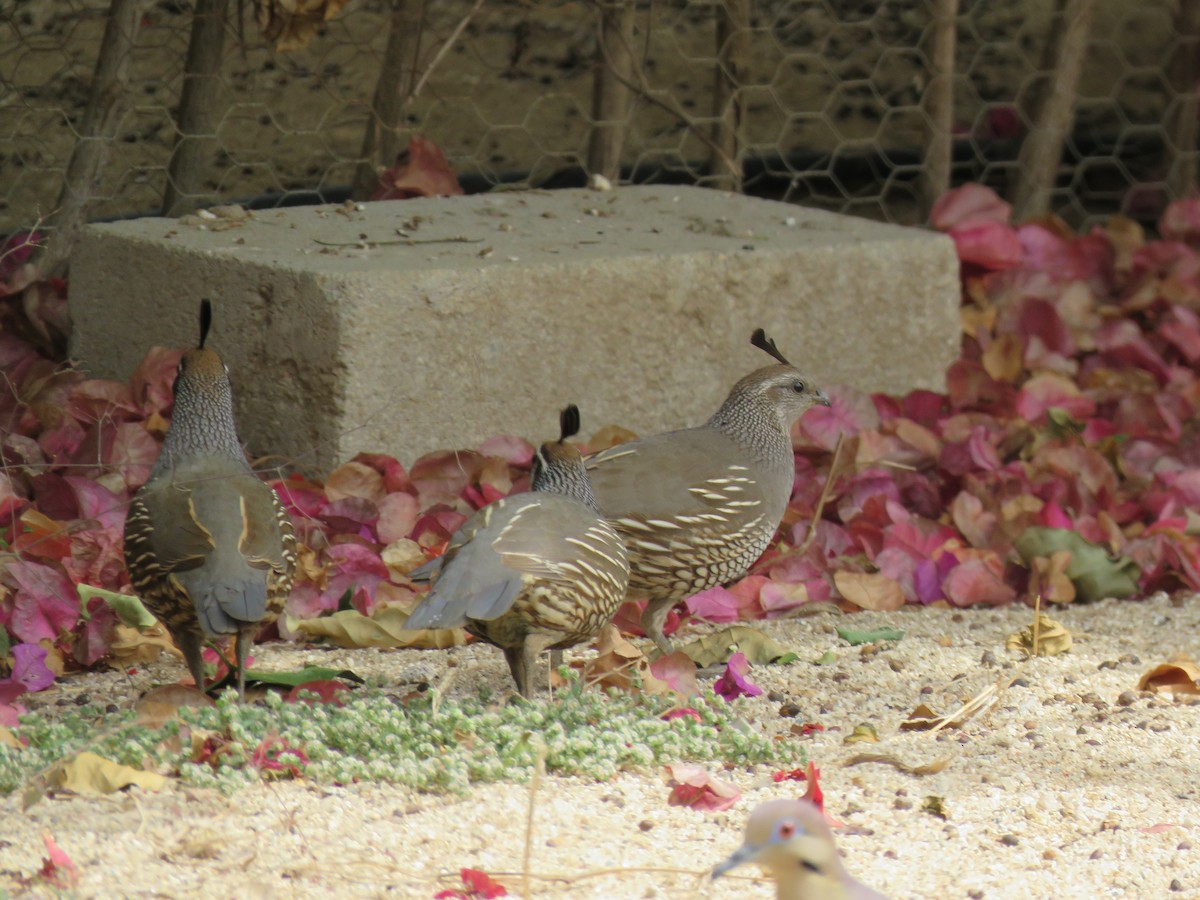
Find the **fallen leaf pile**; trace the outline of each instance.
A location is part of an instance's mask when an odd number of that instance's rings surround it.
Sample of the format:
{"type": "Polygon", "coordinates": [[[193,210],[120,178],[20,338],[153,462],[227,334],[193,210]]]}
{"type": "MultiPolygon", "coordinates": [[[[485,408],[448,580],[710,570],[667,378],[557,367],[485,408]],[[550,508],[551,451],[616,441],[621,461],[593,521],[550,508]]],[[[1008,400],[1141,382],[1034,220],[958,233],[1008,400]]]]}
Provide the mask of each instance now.
{"type": "MultiPolygon", "coordinates": [[[[1073,235],[1056,219],[1010,225],[1008,207],[986,188],[968,184],[941,198],[932,221],[955,241],[962,264],[962,352],[947,372],[947,391],[871,396],[848,386],[830,386],[831,407],[811,409],[795,431],[797,484],[776,544],[742,582],[697,595],[685,604],[688,615],[719,623],[785,616],[811,602],[836,601],[848,608],[892,609],[904,604],[1003,604],[1040,594],[1049,603],[1200,588],[1200,199],[1175,203],[1163,215],[1160,240],[1146,241],[1139,225],[1119,217],[1085,235],[1073,235]]],[[[69,327],[65,284],[36,281],[27,262],[34,236],[22,235],[0,248],[0,455],[0,724],[13,724],[21,693],[45,688],[63,671],[138,660],[140,631],[118,623],[107,594],[129,591],[120,547],[126,503],[148,476],[170,419],[178,349],[151,348],[127,384],[90,378],[61,360],[69,327]]],[[[499,435],[475,450],[435,452],[406,467],[386,454],[362,454],[324,476],[265,472],[292,515],[301,544],[296,586],[279,623],[262,637],[329,638],[355,647],[409,641],[402,620],[418,594],[406,575],[437,554],[473,509],[527,487],[533,446],[521,438],[499,435]]],[[[737,665],[727,679],[731,691],[747,691],[737,665]]],[[[449,631],[427,643],[445,647],[463,637],[449,631]]]]}

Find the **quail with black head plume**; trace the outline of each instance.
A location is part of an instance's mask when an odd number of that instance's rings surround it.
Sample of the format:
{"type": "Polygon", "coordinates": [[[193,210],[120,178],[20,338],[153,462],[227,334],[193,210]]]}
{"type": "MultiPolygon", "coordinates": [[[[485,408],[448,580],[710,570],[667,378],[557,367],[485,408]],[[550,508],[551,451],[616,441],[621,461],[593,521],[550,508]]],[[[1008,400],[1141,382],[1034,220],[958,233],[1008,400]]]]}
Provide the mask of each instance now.
{"type": "Polygon", "coordinates": [[[211,303],[201,303],[199,347],[183,354],[174,385],[174,410],[163,448],[146,484],[135,494],[126,519],[124,549],[131,582],[148,609],[165,625],[178,646],[198,687],[203,688],[202,644],[205,639],[234,635],[239,695],[244,695],[246,659],[256,631],[281,611],[292,585],[296,542],[289,516],[274,492],[251,470],[237,436],[228,370],[217,352],[204,346],[212,320],[211,303]]]}
{"type": "Polygon", "coordinates": [[[600,514],[578,449],[566,441],[579,430],[579,410],[573,405],[562,410],[560,440],[543,444],[534,457],[530,492],[501,499],[480,510],[454,534],[445,555],[413,573],[417,580],[428,575],[433,587],[407,620],[408,629],[464,627],[473,635],[502,649],[520,694],[532,697],[535,660],[544,649],[560,650],[592,639],[613,616],[627,591],[629,567],[624,543],[600,514]]]}
{"type": "Polygon", "coordinates": [[[662,631],[668,611],[676,603],[696,593],[740,578],[768,547],[790,499],[794,478],[794,459],[789,429],[812,405],[831,405],[825,394],[783,356],[761,328],[754,331],[750,342],[776,359],[778,364],[758,369],[736,383],[719,409],[706,423],[693,428],[645,437],[609,448],[585,460],[599,507],[625,541],[631,563],[630,596],[650,598],[640,624],[664,654],[673,649],[662,631]]]}

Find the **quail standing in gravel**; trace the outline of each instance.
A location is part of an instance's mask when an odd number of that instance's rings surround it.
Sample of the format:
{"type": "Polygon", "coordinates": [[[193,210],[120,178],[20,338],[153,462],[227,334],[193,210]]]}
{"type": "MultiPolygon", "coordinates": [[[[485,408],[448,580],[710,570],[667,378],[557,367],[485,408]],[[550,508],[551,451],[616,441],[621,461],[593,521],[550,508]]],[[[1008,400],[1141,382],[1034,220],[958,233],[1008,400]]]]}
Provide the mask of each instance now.
{"type": "Polygon", "coordinates": [[[295,564],[295,538],[290,517],[272,489],[250,469],[236,432],[228,371],[217,352],[204,347],[211,320],[211,305],[206,299],[201,305],[199,347],[182,355],[174,385],[174,414],[164,444],[149,479],[132,500],[125,525],[124,551],[131,582],[146,607],[164,624],[181,651],[198,688],[204,689],[202,645],[205,639],[235,635],[238,694],[244,696],[246,657],[257,630],[281,611],[291,588],[295,564]]]}
{"type": "Polygon", "coordinates": [[[809,801],[783,799],[764,802],[752,812],[747,822],[744,844],[714,869],[711,875],[714,879],[743,864],[754,862],[771,874],[776,882],[776,900],[888,900],[885,896],[854,879],[844,868],[831,831],[821,811],[809,801]]]}
{"type": "Polygon", "coordinates": [[[797,418],[814,405],[830,406],[828,398],[811,380],[790,364],[759,328],[750,342],[775,358],[779,364],[761,368],[737,382],[718,411],[704,425],[622,443],[589,457],[585,464],[601,510],[624,539],[630,555],[630,595],[650,598],[641,620],[642,627],[664,654],[673,650],[662,629],[672,605],[703,590],[741,578],[769,545],[790,499],[794,478],[794,461],[790,431],[797,418]]]}
{"type": "Polygon", "coordinates": [[[629,566],[624,542],[598,512],[580,452],[566,440],[579,430],[578,408],[569,405],[560,416],[560,440],[542,445],[533,461],[531,492],[501,499],[480,510],[455,533],[444,556],[426,565],[434,571],[413,575],[431,574],[432,588],[408,619],[407,629],[465,627],[471,634],[502,649],[520,694],[532,697],[534,666],[539,653],[547,649],[561,650],[593,638],[612,618],[628,590],[629,566]]]}

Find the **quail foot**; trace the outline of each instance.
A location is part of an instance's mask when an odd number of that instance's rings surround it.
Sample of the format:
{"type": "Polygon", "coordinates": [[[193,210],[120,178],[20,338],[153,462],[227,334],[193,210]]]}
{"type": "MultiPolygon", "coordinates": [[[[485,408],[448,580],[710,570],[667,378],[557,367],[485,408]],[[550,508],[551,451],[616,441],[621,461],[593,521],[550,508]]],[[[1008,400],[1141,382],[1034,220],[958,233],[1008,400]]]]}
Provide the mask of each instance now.
{"type": "Polygon", "coordinates": [[[631,597],[649,597],[640,625],[664,654],[672,649],[662,630],[672,605],[703,590],[739,579],[767,548],[778,527],[790,498],[794,479],[794,460],[790,431],[796,420],[813,405],[829,405],[829,400],[813,381],[788,362],[760,328],[755,330],[750,343],[772,355],[779,363],[756,370],[737,382],[717,412],[704,425],[622,443],[587,458],[587,469],[599,506],[626,543],[629,552],[631,597]]]}
{"type": "Polygon", "coordinates": [[[217,352],[204,347],[211,321],[211,305],[206,299],[201,305],[199,346],[183,354],[174,385],[174,412],[162,450],[147,481],[132,500],[125,523],[124,552],[131,583],[147,608],[164,624],[181,651],[197,687],[203,689],[202,643],[205,639],[234,635],[239,696],[244,696],[246,659],[255,633],[281,611],[292,585],[296,544],[289,516],[272,489],[251,470],[237,436],[228,371],[217,352]]]}
{"type": "Polygon", "coordinates": [[[630,572],[624,543],[598,512],[580,452],[566,440],[579,430],[578,408],[569,405],[562,414],[560,440],[542,445],[533,460],[531,492],[501,499],[480,510],[453,535],[445,555],[413,575],[432,578],[432,588],[407,620],[407,629],[462,627],[475,636],[502,649],[519,692],[526,698],[532,697],[535,660],[544,649],[559,650],[592,639],[613,616],[625,596],[630,572]]]}
{"type": "Polygon", "coordinates": [[[777,900],[887,900],[885,896],[853,878],[844,868],[831,831],[822,813],[810,801],[782,799],[765,802],[752,811],[747,823],[744,844],[714,869],[712,875],[714,879],[741,865],[753,862],[765,869],[775,879],[777,900]]]}

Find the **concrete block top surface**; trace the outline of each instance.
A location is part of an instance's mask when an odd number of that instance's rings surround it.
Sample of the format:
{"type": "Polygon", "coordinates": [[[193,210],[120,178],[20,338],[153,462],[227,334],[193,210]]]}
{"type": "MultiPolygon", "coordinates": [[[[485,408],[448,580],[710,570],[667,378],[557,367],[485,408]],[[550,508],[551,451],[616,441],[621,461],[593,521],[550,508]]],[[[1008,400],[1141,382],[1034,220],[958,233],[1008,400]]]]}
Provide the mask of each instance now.
{"type": "Polygon", "coordinates": [[[488,193],[451,198],[435,198],[256,211],[246,216],[217,213],[211,219],[193,215],[180,220],[149,217],[91,226],[126,239],[163,242],[184,251],[236,256],[240,260],[312,273],[345,274],[475,268],[513,265],[550,265],[633,256],[777,251],[839,247],[867,242],[925,242],[941,239],[930,232],[691,186],[624,187],[610,192],[575,190],[488,193]]]}
{"type": "Polygon", "coordinates": [[[252,448],[326,466],[362,450],[392,452],[404,461],[439,448],[469,447],[498,432],[543,439],[554,435],[558,409],[570,401],[581,405],[585,435],[611,422],[645,433],[696,424],[712,414],[736,378],[770,361],[747,343],[753,327],[762,326],[794,362],[820,384],[838,383],[897,394],[916,388],[941,389],[960,340],[958,265],[952,242],[942,235],[701,188],[653,185],[605,191],[520,192],[259,211],[221,210],[174,219],[150,218],[89,226],[71,262],[72,353],[97,376],[126,379],[151,345],[193,345],[199,300],[209,296],[216,307],[211,342],[231,368],[241,432],[252,448]]]}

